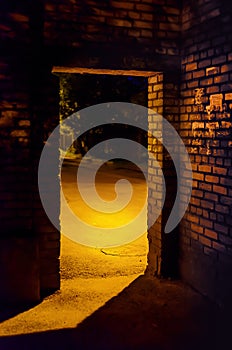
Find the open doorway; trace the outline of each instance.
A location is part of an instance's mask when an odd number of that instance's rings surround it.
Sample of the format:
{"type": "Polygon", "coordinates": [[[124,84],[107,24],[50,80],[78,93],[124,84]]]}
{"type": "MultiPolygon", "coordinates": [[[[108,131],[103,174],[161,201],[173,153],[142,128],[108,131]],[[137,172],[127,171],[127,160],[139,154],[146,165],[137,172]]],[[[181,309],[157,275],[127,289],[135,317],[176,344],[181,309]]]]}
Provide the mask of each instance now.
{"type": "MultiPolygon", "coordinates": [[[[61,217],[61,289],[68,289],[79,295],[82,293],[96,296],[88,299],[88,303],[83,305],[83,315],[87,316],[85,308],[91,313],[121,291],[140,275],[144,274],[147,266],[148,244],[147,232],[132,242],[118,247],[106,248],[97,248],[85,246],[71,240],[62,234],[62,214],[61,217]]],[[[119,213],[110,215],[97,213],[88,208],[84,203],[77,189],[77,181],[76,176],[79,164],[93,146],[100,142],[105,141],[110,138],[119,137],[131,139],[147,148],[148,143],[147,134],[128,125],[119,126],[114,124],[110,124],[105,127],[92,128],[77,140],[73,139],[72,145],[65,154],[61,172],[61,184],[66,199],[72,211],[88,223],[92,225],[107,227],[121,224],[136,215],[143,204],[147,202],[148,191],[146,181],[143,174],[136,165],[126,160],[120,159],[112,159],[100,165],[96,178],[96,186],[101,197],[105,200],[112,200],[114,195],[114,186],[118,179],[126,178],[132,184],[134,193],[132,200],[125,214],[119,213]]],[[[95,71],[91,72],[87,71],[58,71],[54,69],[53,73],[59,75],[60,83],[60,115],[61,121],[73,113],[92,105],[110,102],[128,102],[148,107],[148,77],[152,73],[146,72],[145,76],[141,73],[127,72],[120,75],[115,71],[95,71]]],[[[86,180],[92,164],[96,160],[89,158],[86,164],[86,180]]],[[[65,142],[64,138],[73,138],[72,134],[68,131],[62,134],[61,143],[65,142]]],[[[88,179],[82,185],[88,187],[88,179]]],[[[144,155],[137,153],[140,160],[144,155]]],[[[105,149],[106,153],[111,150],[105,149]]],[[[147,162],[147,157],[143,160],[147,162]]]]}

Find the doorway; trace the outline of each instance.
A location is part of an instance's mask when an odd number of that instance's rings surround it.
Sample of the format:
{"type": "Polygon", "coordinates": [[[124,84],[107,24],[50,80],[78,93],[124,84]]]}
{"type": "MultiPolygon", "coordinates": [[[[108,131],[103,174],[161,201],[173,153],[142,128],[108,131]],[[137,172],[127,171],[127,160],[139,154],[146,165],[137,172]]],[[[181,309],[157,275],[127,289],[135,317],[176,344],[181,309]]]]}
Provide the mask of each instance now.
{"type": "MultiPolygon", "coordinates": [[[[61,288],[69,289],[70,288],[78,294],[87,290],[99,296],[95,298],[95,304],[92,300],[91,313],[102,304],[116,295],[140,275],[144,274],[147,267],[147,258],[149,249],[148,244],[147,232],[133,242],[118,247],[106,248],[97,248],[85,246],[71,240],[62,234],[62,216],[61,219],[61,288]],[[103,290],[108,292],[103,294],[103,290]]],[[[91,147],[115,135],[115,125],[108,125],[106,129],[98,128],[92,129],[77,141],[73,138],[72,146],[65,155],[61,172],[61,184],[67,200],[73,212],[95,225],[116,223],[135,213],[141,204],[148,199],[148,192],[145,179],[141,171],[130,162],[120,159],[113,159],[101,165],[97,174],[96,181],[100,194],[107,200],[112,200],[112,189],[116,181],[121,178],[126,178],[132,183],[136,194],[127,214],[123,216],[117,215],[107,220],[101,215],[89,212],[83,203],[78,192],[74,190],[76,183],[76,172],[81,161],[91,147]]],[[[156,97],[151,93],[148,82],[148,77],[154,76],[155,72],[121,71],[97,70],[78,68],[73,69],[67,68],[54,67],[53,73],[59,76],[60,82],[60,113],[61,120],[83,108],[99,103],[117,101],[130,102],[149,107],[150,99],[156,97]]],[[[148,144],[147,135],[140,133],[127,125],[116,130],[123,136],[128,137],[143,144],[146,148],[148,144]]],[[[71,134],[67,133],[64,137],[72,138],[71,134]]],[[[88,158],[90,165],[94,159],[88,158]]],[[[88,174],[88,162],[85,168],[88,174]]]]}

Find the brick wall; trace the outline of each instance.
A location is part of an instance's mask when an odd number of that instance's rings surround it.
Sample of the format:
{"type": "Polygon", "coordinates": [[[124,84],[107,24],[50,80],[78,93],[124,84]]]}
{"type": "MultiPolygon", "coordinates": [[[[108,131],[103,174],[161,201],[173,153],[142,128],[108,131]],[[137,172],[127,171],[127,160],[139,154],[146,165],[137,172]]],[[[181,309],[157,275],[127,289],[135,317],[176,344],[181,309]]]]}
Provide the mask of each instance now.
{"type": "MultiPolygon", "coordinates": [[[[178,275],[178,231],[174,230],[168,236],[164,232],[165,226],[174,203],[177,187],[176,178],[176,174],[172,160],[168,152],[161,142],[150,135],[148,139],[148,148],[150,152],[154,154],[154,158],[158,161],[164,175],[165,181],[166,194],[164,199],[164,194],[160,180],[156,177],[160,171],[155,164],[152,155],[149,160],[148,174],[149,178],[148,205],[148,225],[151,226],[148,235],[149,244],[148,263],[147,272],[153,275],[173,277],[178,275]],[[157,211],[161,213],[157,221],[151,227],[152,217],[156,215],[157,211]],[[164,200],[163,209],[161,211],[161,200],[164,200]]],[[[178,130],[179,110],[179,72],[177,69],[175,73],[157,73],[148,79],[148,107],[164,117],[178,130]]],[[[156,114],[152,114],[148,116],[149,126],[149,131],[156,133],[157,131],[164,135],[165,131],[161,122],[157,122],[156,114]]]]}
{"type": "Polygon", "coordinates": [[[20,299],[31,301],[36,300],[39,294],[38,269],[35,265],[38,264],[38,251],[32,231],[33,221],[33,211],[32,204],[33,200],[31,155],[30,150],[31,126],[28,88],[29,84],[29,75],[26,69],[29,60],[27,55],[23,56],[19,49],[23,45],[27,53],[29,45],[26,39],[29,32],[29,19],[23,7],[20,14],[16,11],[11,13],[12,7],[9,3],[5,5],[5,13],[2,13],[1,24],[1,57],[0,64],[1,74],[0,125],[0,155],[1,168],[0,213],[1,227],[0,282],[2,287],[0,293],[1,298],[5,301],[8,300],[12,302],[15,299],[12,290],[17,290],[15,280],[24,275],[29,276],[22,279],[28,286],[28,292],[25,287],[18,289],[18,294],[20,299]],[[27,265],[30,260],[32,253],[34,257],[33,267],[27,270],[27,265]],[[28,245],[24,244],[27,240],[32,242],[28,251],[28,245]],[[20,266],[20,271],[17,278],[17,266],[20,266]],[[25,259],[15,262],[24,255],[25,259]],[[24,251],[18,252],[22,247],[24,247],[24,251]],[[14,40],[16,34],[20,35],[14,40]],[[14,41],[14,46],[9,45],[14,41]],[[12,274],[14,279],[9,279],[12,274]],[[34,273],[34,281],[33,276],[32,270],[34,273]]]}
{"type": "MultiPolygon", "coordinates": [[[[75,66],[104,69],[130,69],[160,72],[149,78],[148,105],[169,120],[176,128],[184,140],[191,158],[194,176],[192,196],[188,210],[180,225],[180,234],[163,235],[163,229],[173,203],[176,184],[175,173],[171,159],[163,147],[150,138],[149,147],[159,150],[158,155],[166,177],[167,197],[163,214],[149,232],[150,249],[148,258],[150,273],[168,276],[178,275],[178,265],[182,278],[203,293],[223,303],[229,300],[232,289],[230,278],[232,238],[231,223],[231,129],[232,87],[230,83],[232,71],[231,24],[231,5],[223,0],[182,0],[182,10],[180,0],[89,0],[78,2],[71,0],[34,0],[32,7],[30,2],[8,1],[4,0],[2,4],[1,25],[1,56],[0,60],[1,92],[0,108],[1,194],[1,243],[9,249],[9,240],[14,240],[15,256],[19,257],[22,252],[22,240],[30,237],[36,258],[31,271],[36,280],[32,284],[32,299],[38,299],[40,291],[59,288],[59,233],[49,221],[40,203],[37,185],[37,173],[39,157],[44,143],[59,119],[59,80],[51,72],[53,66],[75,66]]],[[[6,262],[3,248],[0,253],[1,264],[0,285],[6,274],[6,262]]],[[[155,187],[149,190],[149,216],[155,209],[155,187]]],[[[18,267],[25,272],[31,257],[28,252],[28,260],[18,267]]],[[[17,272],[17,265],[10,268],[13,280],[17,272]]],[[[59,216],[59,197],[55,201],[59,216]]],[[[150,119],[150,127],[155,128],[155,121],[150,119]]],[[[151,159],[149,176],[153,176],[151,159]]],[[[22,290],[21,298],[28,297],[22,290]]],[[[8,298],[5,291],[1,296],[8,298]]]]}
{"type": "Polygon", "coordinates": [[[0,148],[1,178],[0,209],[1,231],[0,235],[1,245],[0,262],[1,260],[0,279],[2,288],[0,292],[1,300],[13,302],[38,300],[41,290],[54,289],[59,286],[59,268],[58,264],[59,250],[59,232],[56,232],[44,212],[39,199],[37,179],[38,163],[43,144],[49,132],[58,121],[58,87],[54,81],[55,77],[50,74],[51,68],[44,58],[42,50],[43,44],[43,28],[40,21],[42,8],[38,1],[33,8],[29,8],[26,3],[20,4],[15,1],[1,3],[1,47],[0,70],[1,80],[0,109],[0,148]],[[9,264],[5,257],[6,251],[9,251],[9,264]],[[21,277],[21,281],[17,288],[15,284],[21,277]],[[44,260],[49,256],[49,261],[44,260]]]}
{"type": "Polygon", "coordinates": [[[134,45],[136,43],[152,47],[154,52],[173,55],[178,54],[178,48],[176,40],[179,36],[180,24],[180,10],[178,1],[158,0],[130,0],[126,1],[118,0],[99,1],[95,0],[87,0],[83,2],[78,2],[70,0],[63,0],[55,1],[47,0],[45,6],[45,20],[44,24],[45,44],[52,46],[86,47],[90,43],[94,44],[99,47],[101,44],[114,43],[120,46],[126,43],[134,45]]]}
{"type": "Polygon", "coordinates": [[[44,16],[44,38],[49,54],[53,56],[53,65],[76,65],[87,67],[112,68],[116,69],[121,68],[129,69],[133,68],[144,69],[154,68],[154,61],[160,66],[168,66],[173,67],[178,63],[180,26],[180,14],[179,1],[130,0],[126,1],[112,0],[105,1],[89,0],[82,2],[77,2],[69,0],[61,0],[57,1],[46,1],[44,16]],[[159,59],[162,54],[163,60],[159,59]],[[168,57],[172,55],[172,60],[168,57]]]}
{"type": "MultiPolygon", "coordinates": [[[[157,71],[163,70],[172,71],[179,67],[180,10],[179,1],[162,0],[94,1],[75,2],[70,0],[48,1],[34,0],[33,5],[26,1],[22,3],[15,0],[8,1],[4,0],[2,4],[1,23],[1,55],[0,62],[1,74],[0,130],[1,136],[1,235],[15,239],[15,256],[20,256],[23,245],[17,243],[16,235],[21,239],[25,236],[33,239],[34,248],[38,255],[35,268],[39,273],[32,298],[37,299],[40,291],[59,288],[59,234],[49,221],[40,203],[37,185],[37,174],[39,157],[44,143],[53,127],[58,123],[59,113],[59,81],[51,72],[53,66],[77,66],[99,68],[150,70],[157,71]]],[[[17,274],[17,269],[12,268],[11,278],[14,279],[17,274]]],[[[31,263],[18,266],[26,274],[25,268],[31,263]]],[[[57,199],[57,215],[59,215],[59,197],[57,199]]],[[[4,270],[0,275],[0,280],[4,279],[4,270]]],[[[6,301],[8,292],[3,296],[6,301]]],[[[3,258],[3,265],[7,263],[3,258]]],[[[32,259],[29,253],[28,260],[32,259]]]]}
{"type": "Polygon", "coordinates": [[[180,134],[185,142],[191,157],[193,172],[193,191],[188,211],[180,227],[180,237],[181,247],[180,266],[181,276],[201,292],[222,303],[228,302],[230,298],[232,289],[231,276],[232,250],[232,233],[231,222],[232,207],[231,186],[232,182],[231,163],[232,150],[231,145],[232,115],[232,86],[230,82],[232,75],[232,65],[231,24],[232,16],[231,5],[223,1],[208,1],[184,1],[182,33],[182,74],[180,118],[180,134]]]}
{"type": "MultiPolygon", "coordinates": [[[[157,210],[160,214],[161,201],[163,198],[163,193],[160,182],[158,184],[157,177],[160,171],[157,167],[156,163],[154,163],[154,159],[158,162],[161,169],[163,169],[163,146],[159,141],[150,134],[148,137],[148,149],[150,153],[148,163],[148,182],[149,186],[148,189],[148,225],[150,228],[148,232],[149,250],[147,272],[152,275],[161,275],[162,249],[162,229],[163,231],[162,215],[161,214],[153,225],[153,216],[157,216],[157,210]]],[[[163,73],[158,73],[148,79],[148,108],[161,115],[163,115],[163,93],[164,95],[163,77],[163,73]]],[[[160,123],[157,122],[156,114],[151,113],[148,117],[148,130],[151,132],[157,132],[158,129],[162,132],[160,123]]]]}

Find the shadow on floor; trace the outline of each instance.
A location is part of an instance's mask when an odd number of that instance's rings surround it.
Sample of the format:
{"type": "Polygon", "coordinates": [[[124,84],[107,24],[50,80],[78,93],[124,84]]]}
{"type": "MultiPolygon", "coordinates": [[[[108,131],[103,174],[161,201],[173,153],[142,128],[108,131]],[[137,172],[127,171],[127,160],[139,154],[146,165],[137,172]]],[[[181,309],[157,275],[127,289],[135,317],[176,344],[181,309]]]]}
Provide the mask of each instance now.
{"type": "MultiPolygon", "coordinates": [[[[41,292],[41,297],[40,301],[28,303],[16,304],[4,304],[0,302],[0,324],[5,321],[16,316],[33,308],[40,304],[43,300],[45,298],[48,296],[52,295],[52,294],[57,291],[54,289],[50,289],[52,290],[48,290],[41,292]]],[[[1,328],[1,324],[0,326],[1,328]]]]}
{"type": "Polygon", "coordinates": [[[140,276],[118,295],[109,301],[75,328],[71,329],[65,329],[15,336],[0,337],[0,350],[34,350],[41,349],[72,350],[76,349],[115,350],[185,350],[218,349],[223,350],[228,348],[228,343],[230,322],[226,323],[227,319],[225,313],[216,306],[178,281],[160,280],[146,276],[140,276]]]}
{"type": "MultiPolygon", "coordinates": [[[[37,303],[32,303],[24,305],[15,305],[17,306],[11,305],[6,305],[0,304],[0,323],[4,321],[14,317],[21,313],[25,312],[38,305],[41,301],[37,303]]],[[[1,328],[1,324],[0,326],[1,328]]],[[[1,350],[1,347],[0,349],[1,350]]]]}

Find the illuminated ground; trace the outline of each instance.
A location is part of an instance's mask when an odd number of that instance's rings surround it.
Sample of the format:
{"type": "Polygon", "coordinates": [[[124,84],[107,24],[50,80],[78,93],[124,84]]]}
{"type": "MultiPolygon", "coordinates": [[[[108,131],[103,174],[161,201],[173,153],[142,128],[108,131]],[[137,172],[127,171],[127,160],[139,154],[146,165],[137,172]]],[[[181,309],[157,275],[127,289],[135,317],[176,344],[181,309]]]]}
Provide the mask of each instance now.
{"type": "MultiPolygon", "coordinates": [[[[0,336],[0,350],[33,350],[37,349],[76,350],[96,349],[101,350],[165,350],[226,349],[228,329],[224,326],[222,316],[217,307],[179,281],[161,280],[148,276],[143,275],[146,265],[147,241],[145,234],[139,239],[131,244],[116,248],[96,249],[79,245],[62,236],[61,273],[61,290],[52,295],[47,297],[39,304],[20,313],[16,310],[1,313],[0,336]]],[[[72,195],[74,166],[65,166],[65,178],[66,194],[74,207],[79,205],[79,199],[72,195]]],[[[138,178],[136,174],[131,171],[129,175],[136,179],[136,185],[141,195],[137,197],[142,201],[144,184],[143,180],[138,178]]],[[[105,174],[104,193],[110,182],[111,175],[105,174]]]]}
{"type": "Polygon", "coordinates": [[[78,246],[62,236],[61,276],[62,276],[61,290],[53,295],[45,298],[43,302],[33,308],[10,319],[3,322],[0,326],[0,335],[8,334],[16,334],[37,332],[55,329],[74,327],[120,292],[142,273],[145,267],[146,256],[139,253],[138,245],[134,244],[134,250],[124,248],[121,252],[126,255],[122,257],[116,256],[106,255],[95,249],[78,246]]]}
{"type": "MultiPolygon", "coordinates": [[[[145,233],[140,238],[131,243],[121,247],[113,248],[97,249],[84,246],[74,242],[62,235],[61,240],[61,290],[53,295],[44,299],[42,303],[35,307],[21,314],[2,323],[0,329],[0,335],[11,334],[31,333],[35,331],[44,331],[55,329],[74,327],[120,292],[141,274],[143,274],[146,267],[148,244],[145,233]]],[[[63,180],[62,185],[68,200],[73,210],[81,213],[84,219],[89,220],[89,213],[83,209],[83,203],[74,191],[76,179],[75,177],[77,168],[74,161],[63,167],[62,178],[63,180]]],[[[135,212],[137,212],[140,202],[144,203],[146,191],[144,179],[136,172],[129,171],[129,175],[135,183],[136,189],[138,192],[137,199],[129,209],[130,217],[135,212]]],[[[110,167],[103,170],[104,180],[100,175],[100,183],[99,190],[104,189],[104,196],[110,198],[112,189],[112,184],[115,178],[107,171],[113,167],[109,166],[110,167]]],[[[118,177],[126,171],[119,167],[117,175],[118,177]]],[[[94,221],[100,220],[95,216],[94,221]]],[[[103,219],[103,225],[107,224],[103,219]]]]}

